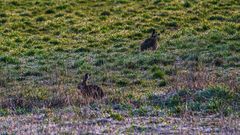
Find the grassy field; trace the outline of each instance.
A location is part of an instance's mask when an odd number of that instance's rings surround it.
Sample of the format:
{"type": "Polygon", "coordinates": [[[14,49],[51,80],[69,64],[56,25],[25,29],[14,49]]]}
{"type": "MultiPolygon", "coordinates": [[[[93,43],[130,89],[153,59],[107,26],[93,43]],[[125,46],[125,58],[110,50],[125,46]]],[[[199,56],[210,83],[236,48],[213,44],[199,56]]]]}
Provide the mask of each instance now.
{"type": "MultiPolygon", "coordinates": [[[[170,117],[197,117],[202,116],[206,117],[214,115],[228,117],[236,117],[235,121],[240,115],[240,1],[236,0],[108,0],[96,1],[92,0],[5,0],[0,2],[0,116],[4,119],[16,114],[21,115],[40,113],[49,114],[63,111],[70,106],[79,119],[103,118],[109,117],[117,121],[123,121],[128,118],[169,116],[170,117]],[[85,73],[92,73],[90,83],[100,85],[106,94],[104,99],[95,101],[83,98],[78,92],[77,86],[85,73]],[[159,48],[155,51],[140,52],[140,42],[149,37],[153,29],[160,33],[159,48]],[[85,109],[95,112],[90,117],[83,113],[85,109]]],[[[51,120],[57,123],[59,120],[51,120]]]]}

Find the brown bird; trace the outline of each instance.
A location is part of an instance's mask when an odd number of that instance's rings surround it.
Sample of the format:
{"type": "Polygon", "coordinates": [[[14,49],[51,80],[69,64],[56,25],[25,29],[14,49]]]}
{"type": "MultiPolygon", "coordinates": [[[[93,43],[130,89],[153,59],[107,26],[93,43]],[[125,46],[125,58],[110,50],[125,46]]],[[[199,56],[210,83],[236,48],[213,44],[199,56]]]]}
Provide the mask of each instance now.
{"type": "Polygon", "coordinates": [[[104,93],[101,87],[100,87],[96,85],[88,85],[87,82],[88,78],[89,80],[90,74],[88,73],[86,73],[83,78],[82,83],[81,81],[78,85],[78,88],[83,96],[83,97],[88,98],[86,97],[91,97],[95,99],[100,99],[104,97],[104,93]]]}
{"type": "Polygon", "coordinates": [[[158,46],[158,42],[157,41],[159,37],[159,34],[155,32],[157,31],[153,30],[151,35],[150,38],[148,38],[141,43],[141,51],[147,50],[151,48],[152,50],[156,50],[158,46]]]}

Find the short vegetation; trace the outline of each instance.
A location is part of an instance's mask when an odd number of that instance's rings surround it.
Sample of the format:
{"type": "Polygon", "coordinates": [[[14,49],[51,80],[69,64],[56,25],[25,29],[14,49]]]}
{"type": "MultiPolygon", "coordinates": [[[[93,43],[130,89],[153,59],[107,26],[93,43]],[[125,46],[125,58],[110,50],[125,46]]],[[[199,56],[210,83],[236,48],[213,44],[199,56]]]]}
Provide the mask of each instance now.
{"type": "Polygon", "coordinates": [[[192,0],[153,0],[149,1],[143,0],[103,0],[99,1],[77,0],[5,0],[0,2],[0,117],[12,114],[22,114],[36,112],[41,108],[56,109],[71,106],[79,107],[90,106],[97,108],[109,113],[112,118],[121,121],[124,117],[145,116],[157,116],[161,114],[179,116],[186,115],[206,115],[217,114],[225,116],[234,115],[239,117],[240,107],[240,9],[240,0],[206,0],[202,1],[192,0]],[[85,99],[79,92],[77,86],[86,72],[92,75],[90,84],[96,84],[101,86],[106,96],[100,100],[85,99]],[[158,48],[154,51],[149,50],[141,52],[140,43],[149,36],[154,28],[160,35],[158,41],[158,48]],[[122,112],[127,112],[123,117],[122,112]]]}

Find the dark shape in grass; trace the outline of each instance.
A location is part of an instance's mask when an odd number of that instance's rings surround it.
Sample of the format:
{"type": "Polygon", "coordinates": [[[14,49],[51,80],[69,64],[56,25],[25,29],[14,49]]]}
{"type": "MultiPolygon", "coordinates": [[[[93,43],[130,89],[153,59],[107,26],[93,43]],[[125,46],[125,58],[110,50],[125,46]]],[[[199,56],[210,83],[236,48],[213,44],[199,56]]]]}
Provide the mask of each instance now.
{"type": "Polygon", "coordinates": [[[130,69],[134,69],[138,68],[138,66],[135,62],[131,61],[127,62],[123,65],[127,68],[130,69]]]}
{"type": "Polygon", "coordinates": [[[15,41],[17,43],[21,43],[22,41],[22,39],[20,38],[16,38],[15,41]]]}
{"type": "Polygon", "coordinates": [[[117,4],[124,4],[128,3],[128,0],[115,0],[114,2],[117,4]]]}
{"type": "Polygon", "coordinates": [[[121,80],[117,80],[116,84],[118,85],[116,86],[124,87],[128,85],[129,83],[130,82],[126,79],[119,79],[121,80]]]}
{"type": "Polygon", "coordinates": [[[161,0],[155,0],[154,3],[155,4],[159,4],[163,1],[161,0]]]}
{"type": "Polygon", "coordinates": [[[93,64],[96,66],[101,66],[105,64],[105,60],[103,59],[99,59],[93,64]]]}
{"type": "Polygon", "coordinates": [[[56,52],[67,52],[69,51],[61,47],[58,47],[54,49],[56,52]]]}
{"type": "Polygon", "coordinates": [[[213,64],[216,66],[222,66],[224,63],[223,59],[217,58],[213,61],[213,64]]]}
{"type": "Polygon", "coordinates": [[[164,80],[160,80],[158,83],[158,84],[159,87],[163,87],[167,85],[166,81],[164,80]]]}
{"type": "Polygon", "coordinates": [[[187,55],[183,56],[183,59],[187,61],[199,61],[199,55],[200,54],[196,53],[191,52],[190,54],[185,54],[187,55]]]}
{"type": "Polygon", "coordinates": [[[80,33],[85,33],[92,30],[91,29],[91,28],[82,27],[80,28],[72,27],[72,29],[71,27],[69,31],[73,33],[79,34],[80,33]]]}
{"type": "Polygon", "coordinates": [[[15,111],[13,112],[16,113],[18,115],[19,115],[31,112],[32,108],[32,106],[31,102],[27,102],[27,101],[22,94],[19,94],[15,95],[11,95],[7,96],[7,98],[2,102],[0,102],[1,104],[1,108],[8,108],[15,111]]]}
{"type": "Polygon", "coordinates": [[[42,22],[46,20],[44,17],[40,16],[36,18],[36,22],[42,22]]]}
{"type": "Polygon", "coordinates": [[[7,21],[7,19],[0,19],[0,24],[5,24],[7,21]]]}
{"type": "Polygon", "coordinates": [[[60,42],[56,40],[50,40],[49,43],[53,45],[58,45],[60,42]]]}
{"type": "Polygon", "coordinates": [[[204,24],[201,26],[196,28],[197,31],[202,32],[209,30],[210,28],[208,25],[204,24]]]}
{"type": "Polygon", "coordinates": [[[51,38],[47,36],[45,36],[41,39],[46,42],[50,41],[51,38]]]}
{"type": "Polygon", "coordinates": [[[34,56],[35,55],[35,51],[33,50],[29,50],[25,53],[23,54],[26,56],[34,56]]]}
{"type": "Polygon", "coordinates": [[[28,71],[24,73],[23,76],[26,76],[24,77],[29,76],[42,76],[42,73],[35,71],[28,71]]]}
{"type": "Polygon", "coordinates": [[[4,18],[2,17],[7,17],[7,14],[5,13],[0,13],[0,17],[1,17],[4,18]]]}
{"type": "Polygon", "coordinates": [[[5,79],[0,78],[0,89],[2,87],[6,87],[7,85],[7,80],[5,79]]]}
{"type": "MultiPolygon", "coordinates": [[[[236,52],[240,52],[240,44],[230,44],[229,46],[229,50],[236,52]]],[[[0,50],[1,50],[1,49],[0,48],[0,50]]]]}
{"type": "Polygon", "coordinates": [[[91,74],[87,73],[83,76],[83,80],[79,83],[77,87],[82,95],[83,95],[84,98],[88,98],[99,99],[103,98],[105,95],[102,89],[102,88],[97,85],[88,85],[87,82],[90,77],[90,75],[91,74]]]}
{"type": "Polygon", "coordinates": [[[209,20],[215,20],[222,21],[226,20],[223,16],[217,15],[213,15],[215,16],[211,16],[210,15],[209,20]]]}
{"type": "Polygon", "coordinates": [[[90,49],[81,47],[81,48],[76,49],[75,52],[90,52],[90,49]]]}
{"type": "Polygon", "coordinates": [[[8,3],[12,5],[15,6],[19,6],[20,4],[16,1],[12,1],[8,3]]]}
{"type": "Polygon", "coordinates": [[[0,49],[0,51],[5,52],[9,51],[9,48],[4,46],[1,46],[0,49]]]}
{"type": "Polygon", "coordinates": [[[45,11],[45,14],[54,14],[56,12],[52,9],[49,9],[45,11]]]}
{"type": "Polygon", "coordinates": [[[112,47],[119,48],[123,47],[123,44],[117,44],[112,47]]]}
{"type": "Polygon", "coordinates": [[[108,11],[104,11],[99,15],[104,16],[110,16],[112,14],[108,11]]]}
{"type": "Polygon", "coordinates": [[[141,43],[140,50],[143,51],[150,49],[155,50],[157,49],[158,45],[157,41],[159,37],[159,35],[155,30],[154,28],[152,31],[152,32],[151,36],[145,40],[141,43]]]}
{"type": "Polygon", "coordinates": [[[59,10],[63,10],[68,9],[66,8],[70,5],[60,5],[55,8],[59,10]]]}
{"type": "Polygon", "coordinates": [[[183,6],[186,8],[190,8],[191,7],[191,3],[188,1],[184,1],[183,6]]]}

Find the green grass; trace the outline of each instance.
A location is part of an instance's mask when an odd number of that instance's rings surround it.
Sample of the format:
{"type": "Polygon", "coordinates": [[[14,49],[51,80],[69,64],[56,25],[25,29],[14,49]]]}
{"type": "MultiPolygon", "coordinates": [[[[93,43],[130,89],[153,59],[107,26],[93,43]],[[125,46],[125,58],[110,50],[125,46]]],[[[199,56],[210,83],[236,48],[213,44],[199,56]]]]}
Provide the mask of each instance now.
{"type": "Polygon", "coordinates": [[[218,87],[214,87],[216,88],[208,88],[204,90],[197,91],[187,90],[181,90],[171,94],[170,95],[168,94],[160,96],[154,95],[150,95],[149,98],[150,104],[154,106],[159,106],[166,109],[172,114],[178,114],[176,115],[182,114],[188,112],[207,114],[216,114],[220,113],[225,116],[233,113],[237,113],[240,111],[238,106],[240,102],[239,98],[240,98],[239,92],[235,93],[224,88],[218,87]]]}
{"type": "MultiPolygon", "coordinates": [[[[155,0],[151,1],[139,0],[108,0],[100,1],[74,0],[64,0],[60,1],[48,0],[6,0],[0,2],[0,90],[1,88],[0,97],[1,101],[5,101],[10,95],[24,95],[24,101],[32,103],[36,106],[40,103],[44,103],[50,107],[54,107],[58,101],[62,106],[66,106],[70,103],[65,103],[68,94],[71,94],[71,104],[79,105],[81,100],[77,94],[77,85],[84,73],[88,72],[92,74],[92,83],[100,84],[108,95],[109,101],[124,104],[129,100],[124,95],[132,94],[135,99],[146,97],[146,93],[164,92],[174,85],[171,80],[181,71],[189,71],[193,68],[203,67],[208,69],[215,65],[214,70],[209,72],[219,72],[219,78],[225,78],[224,85],[230,85],[232,91],[239,91],[239,86],[235,87],[226,80],[237,80],[232,73],[239,74],[240,62],[240,14],[239,9],[240,2],[233,0],[224,0],[220,1],[210,0],[199,1],[189,0],[183,2],[176,0],[155,0]],[[160,33],[159,48],[154,52],[148,51],[144,52],[140,52],[139,45],[141,41],[148,37],[152,29],[156,29],[160,33]],[[176,68],[177,58],[183,61],[180,67],[176,68]],[[226,79],[226,74],[230,75],[226,79]],[[60,99],[54,99],[60,96],[60,99]]],[[[234,83],[239,85],[239,79],[234,83]]],[[[138,109],[140,113],[144,110],[138,109]]]]}

